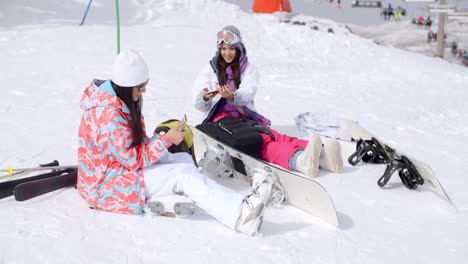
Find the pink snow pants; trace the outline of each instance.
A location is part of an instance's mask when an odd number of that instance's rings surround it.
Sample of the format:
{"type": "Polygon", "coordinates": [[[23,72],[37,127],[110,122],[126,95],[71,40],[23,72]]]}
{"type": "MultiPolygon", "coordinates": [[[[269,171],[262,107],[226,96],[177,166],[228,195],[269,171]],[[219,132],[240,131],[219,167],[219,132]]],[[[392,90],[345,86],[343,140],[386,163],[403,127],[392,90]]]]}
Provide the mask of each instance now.
{"type": "Polygon", "coordinates": [[[262,159],[271,163],[279,165],[285,168],[290,170],[289,165],[289,160],[294,153],[299,149],[305,150],[308,142],[307,140],[298,139],[284,134],[281,134],[274,130],[270,128],[268,128],[275,137],[274,141],[269,135],[261,133],[263,139],[263,143],[261,153],[261,159],[262,159]]]}

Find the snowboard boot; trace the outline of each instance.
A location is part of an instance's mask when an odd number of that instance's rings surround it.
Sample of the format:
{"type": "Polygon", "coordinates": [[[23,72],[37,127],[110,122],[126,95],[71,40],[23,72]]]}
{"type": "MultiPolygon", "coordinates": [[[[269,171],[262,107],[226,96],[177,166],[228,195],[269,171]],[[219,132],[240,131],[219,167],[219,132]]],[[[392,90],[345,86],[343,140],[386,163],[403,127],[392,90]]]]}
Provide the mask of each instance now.
{"type": "Polygon", "coordinates": [[[251,190],[249,194],[243,199],[242,204],[241,212],[236,224],[236,230],[241,233],[245,234],[249,236],[255,236],[259,233],[263,220],[264,210],[271,198],[272,188],[272,181],[275,180],[272,175],[265,175],[266,172],[254,171],[253,179],[258,178],[253,182],[256,184],[251,186],[251,190]]]}
{"type": "MultiPolygon", "coordinates": [[[[254,188],[262,183],[262,182],[267,181],[272,184],[271,199],[267,202],[266,206],[279,206],[286,200],[286,196],[285,189],[279,181],[277,174],[269,167],[265,166],[261,173],[254,173],[251,184],[252,188],[254,188]]],[[[256,170],[259,171],[261,170],[256,170]]]]}
{"type": "Polygon", "coordinates": [[[230,157],[226,151],[218,150],[208,149],[200,165],[203,169],[202,172],[208,176],[213,177],[228,178],[234,176],[234,171],[232,162],[230,157]]]}
{"type": "Polygon", "coordinates": [[[147,204],[147,206],[152,213],[159,216],[180,217],[185,217],[194,214],[195,210],[195,203],[184,195],[172,194],[171,195],[156,197],[151,199],[147,204]]]}
{"type": "Polygon", "coordinates": [[[296,162],[296,166],[297,170],[307,176],[312,177],[316,177],[319,172],[319,163],[320,155],[322,147],[322,143],[320,137],[316,135],[312,135],[307,145],[305,150],[298,156],[296,162]]]}
{"type": "Polygon", "coordinates": [[[328,171],[336,173],[340,173],[343,167],[343,162],[341,152],[341,147],[339,143],[336,139],[325,139],[323,142],[323,146],[321,156],[319,162],[320,167],[328,171]]]}

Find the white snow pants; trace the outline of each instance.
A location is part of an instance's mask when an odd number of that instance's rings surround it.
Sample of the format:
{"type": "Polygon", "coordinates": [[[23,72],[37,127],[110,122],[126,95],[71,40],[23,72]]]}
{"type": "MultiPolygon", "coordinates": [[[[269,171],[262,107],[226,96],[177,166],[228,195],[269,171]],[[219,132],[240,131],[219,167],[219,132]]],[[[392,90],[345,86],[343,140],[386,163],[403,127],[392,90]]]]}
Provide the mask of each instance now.
{"type": "Polygon", "coordinates": [[[146,198],[162,196],[178,193],[182,193],[195,202],[201,208],[227,226],[234,229],[238,218],[241,212],[242,202],[244,195],[221,185],[199,171],[194,164],[191,156],[186,153],[178,153],[172,154],[168,153],[168,156],[159,162],[144,169],[145,190],[146,198]]]}

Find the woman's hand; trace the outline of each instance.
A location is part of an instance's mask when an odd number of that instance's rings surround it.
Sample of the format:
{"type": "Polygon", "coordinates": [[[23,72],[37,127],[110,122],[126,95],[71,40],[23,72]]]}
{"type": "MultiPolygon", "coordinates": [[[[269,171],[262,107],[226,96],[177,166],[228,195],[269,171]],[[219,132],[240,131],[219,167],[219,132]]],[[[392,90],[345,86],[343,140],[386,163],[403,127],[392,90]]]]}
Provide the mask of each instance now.
{"type": "Polygon", "coordinates": [[[205,101],[209,101],[207,100],[211,99],[219,93],[219,90],[209,91],[209,89],[208,88],[204,88],[203,91],[203,98],[205,101]]]}
{"type": "Polygon", "coordinates": [[[166,134],[165,134],[174,145],[178,145],[183,141],[186,134],[187,133],[183,130],[184,126],[182,123],[179,123],[179,124],[173,127],[169,130],[168,130],[166,134]]]}
{"type": "Polygon", "coordinates": [[[218,89],[221,96],[222,97],[228,100],[232,101],[234,99],[234,95],[231,91],[231,89],[229,85],[223,85],[218,89]]]}

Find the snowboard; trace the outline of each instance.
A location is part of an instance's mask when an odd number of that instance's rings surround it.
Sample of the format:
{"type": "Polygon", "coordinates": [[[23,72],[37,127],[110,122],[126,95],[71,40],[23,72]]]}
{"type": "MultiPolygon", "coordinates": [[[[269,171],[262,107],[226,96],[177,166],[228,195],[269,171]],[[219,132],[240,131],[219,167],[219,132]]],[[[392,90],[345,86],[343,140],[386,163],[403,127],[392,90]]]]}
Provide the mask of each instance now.
{"type": "Polygon", "coordinates": [[[221,151],[225,151],[234,160],[240,161],[241,167],[237,161],[234,165],[236,172],[244,176],[249,177],[253,176],[253,171],[258,168],[278,174],[279,182],[284,188],[286,199],[286,203],[292,206],[302,210],[334,226],[338,226],[339,222],[336,210],[332,200],[327,191],[320,184],[313,180],[298,173],[294,173],[276,165],[254,158],[231,147],[202,132],[194,127],[190,127],[193,134],[194,147],[193,152],[197,164],[200,164],[200,162],[209,148],[215,148],[221,151]]]}
{"type": "Polygon", "coordinates": [[[333,113],[327,112],[305,112],[298,114],[295,118],[296,129],[302,132],[306,132],[309,136],[315,134],[326,137],[338,139],[344,141],[352,141],[352,137],[349,133],[348,127],[350,123],[356,123],[356,121],[346,119],[337,115],[333,113]]]}
{"type": "Polygon", "coordinates": [[[401,157],[405,156],[412,163],[419,174],[423,178],[424,182],[421,186],[426,186],[432,191],[437,194],[442,198],[446,200],[453,205],[453,203],[448,195],[438,180],[434,172],[429,165],[410,156],[392,147],[368,131],[368,130],[361,126],[356,122],[352,122],[347,128],[349,134],[354,141],[356,141],[360,139],[365,140],[370,140],[373,138],[379,142],[381,146],[390,148],[394,150],[397,157],[401,157]]]}

